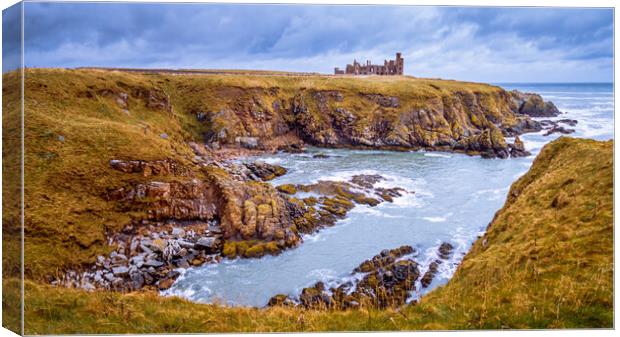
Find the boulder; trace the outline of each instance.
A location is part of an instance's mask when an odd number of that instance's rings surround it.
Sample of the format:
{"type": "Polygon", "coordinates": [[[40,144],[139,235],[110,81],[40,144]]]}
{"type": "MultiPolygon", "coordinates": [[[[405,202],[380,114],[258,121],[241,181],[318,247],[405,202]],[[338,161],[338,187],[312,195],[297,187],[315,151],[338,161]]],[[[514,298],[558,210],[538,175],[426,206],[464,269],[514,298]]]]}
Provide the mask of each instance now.
{"type": "Polygon", "coordinates": [[[288,194],[292,194],[290,195],[297,193],[297,191],[295,185],[291,184],[284,184],[276,187],[277,190],[283,193],[288,194]]]}
{"type": "Polygon", "coordinates": [[[510,93],[517,107],[519,113],[527,115],[531,117],[554,117],[560,115],[561,113],[553,103],[549,101],[546,103],[540,95],[532,93],[523,93],[517,90],[510,91],[510,93]]]}
{"type": "Polygon", "coordinates": [[[150,259],[143,263],[144,268],[145,267],[149,267],[158,268],[164,265],[164,262],[158,260],[152,259],[150,259]]]}
{"type": "Polygon", "coordinates": [[[200,237],[196,242],[194,248],[198,250],[202,250],[207,252],[212,253],[217,251],[219,247],[219,240],[214,237],[200,237]]]}
{"type": "Polygon", "coordinates": [[[171,234],[173,237],[178,239],[180,238],[184,238],[186,234],[184,229],[176,227],[172,229],[171,234]]]}
{"type": "Polygon", "coordinates": [[[264,181],[268,181],[280,176],[284,175],[288,171],[284,167],[277,165],[272,165],[261,161],[257,161],[252,163],[246,163],[245,167],[250,170],[253,174],[259,178],[264,181]]]}
{"type": "Polygon", "coordinates": [[[296,304],[296,302],[287,295],[282,294],[278,294],[270,298],[270,299],[267,304],[267,307],[280,306],[286,306],[288,307],[297,305],[296,304]]]}
{"type": "Polygon", "coordinates": [[[161,290],[165,290],[170,288],[178,277],[180,276],[180,272],[173,270],[169,272],[164,276],[164,277],[157,282],[158,289],[161,291],[161,290]]]}
{"type": "Polygon", "coordinates": [[[120,266],[118,267],[114,267],[112,270],[113,275],[116,276],[125,276],[128,274],[129,270],[126,266],[120,266]]]}
{"type": "Polygon", "coordinates": [[[256,137],[236,137],[235,139],[235,143],[240,146],[244,148],[251,149],[255,149],[259,147],[259,139],[256,137]]]}

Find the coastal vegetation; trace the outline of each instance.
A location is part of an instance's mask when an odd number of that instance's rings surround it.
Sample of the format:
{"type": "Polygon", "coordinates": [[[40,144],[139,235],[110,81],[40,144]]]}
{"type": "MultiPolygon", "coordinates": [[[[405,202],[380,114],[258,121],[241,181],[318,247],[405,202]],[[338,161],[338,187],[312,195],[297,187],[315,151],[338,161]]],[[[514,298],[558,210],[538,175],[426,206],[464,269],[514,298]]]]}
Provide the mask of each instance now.
{"type": "MultiPolygon", "coordinates": [[[[418,303],[399,308],[376,309],[372,307],[349,310],[318,310],[286,307],[260,308],[233,308],[217,305],[196,304],[177,298],[163,298],[152,292],[136,292],[128,294],[97,290],[86,296],[83,290],[60,288],[26,280],[26,333],[93,333],[188,332],[321,331],[510,328],[558,328],[613,327],[613,222],[612,143],[562,137],[544,147],[530,171],[511,186],[508,199],[489,226],[486,234],[477,240],[448,284],[431,292],[418,303]]],[[[18,299],[19,293],[10,290],[3,301],[9,303],[18,299]]],[[[5,285],[15,284],[18,280],[4,280],[5,285]]]]}
{"type": "MultiPolygon", "coordinates": [[[[50,285],[72,270],[82,271],[97,265],[100,256],[118,257],[153,228],[172,230],[169,223],[194,222],[196,232],[210,233],[208,237],[183,235],[197,252],[187,263],[207,263],[206,253],[215,250],[225,257],[259,257],[296,246],[300,233],[311,232],[343,215],[356,204],[388,202],[400,192],[376,190],[371,176],[339,185],[273,186],[266,182],[285,172],[275,166],[230,165],[226,161],[239,155],[278,150],[296,151],[306,144],[341,147],[444,150],[500,158],[525,154],[521,141],[510,144],[504,139],[537,127],[521,109],[524,103],[499,87],[482,84],[403,77],[373,78],[221,74],[159,74],[86,69],[27,69],[25,84],[25,243],[24,247],[26,334],[79,333],[374,330],[560,327],[611,327],[613,315],[612,143],[563,138],[544,147],[528,173],[513,184],[504,207],[499,211],[483,237],[477,240],[451,281],[411,306],[380,308],[369,305],[347,310],[318,310],[298,307],[238,308],[192,303],[181,299],[160,297],[155,291],[171,281],[168,269],[152,287],[139,287],[128,293],[102,289],[73,289],[50,285]],[[320,190],[321,198],[295,199],[296,191],[320,190]],[[369,188],[377,198],[352,193],[350,183],[369,188]]],[[[19,205],[5,203],[3,216],[4,250],[3,310],[6,326],[17,327],[19,294],[19,205]]],[[[4,74],[4,142],[19,147],[19,78],[16,72],[4,74]]],[[[19,154],[3,152],[5,171],[3,193],[19,194],[19,154]]],[[[165,252],[172,237],[148,240],[146,250],[165,252]]],[[[121,281],[128,279],[128,271],[118,271],[121,281]]]]}

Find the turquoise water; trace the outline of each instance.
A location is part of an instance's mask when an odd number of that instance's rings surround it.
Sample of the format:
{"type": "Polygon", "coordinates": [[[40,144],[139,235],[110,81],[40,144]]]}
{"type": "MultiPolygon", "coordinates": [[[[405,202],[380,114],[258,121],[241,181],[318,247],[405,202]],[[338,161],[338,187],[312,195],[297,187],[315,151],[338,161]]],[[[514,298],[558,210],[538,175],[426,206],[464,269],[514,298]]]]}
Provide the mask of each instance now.
{"type": "MultiPolygon", "coordinates": [[[[346,180],[353,175],[362,173],[383,175],[387,180],[381,183],[386,186],[398,186],[414,192],[395,199],[393,203],[384,203],[375,207],[358,206],[334,226],[305,237],[303,245],[274,257],[270,256],[259,259],[241,259],[188,269],[164,295],[177,295],[199,302],[218,302],[233,305],[264,306],[271,296],[280,293],[297,295],[301,289],[318,281],[334,284],[351,277],[350,272],[363,261],[385,249],[407,244],[416,248],[423,273],[436,254],[437,248],[444,241],[454,244],[455,252],[449,261],[440,265],[439,273],[427,291],[447,282],[475,239],[482,234],[496,211],[502,207],[510,184],[527,171],[540,147],[560,135],[545,136],[540,133],[521,136],[527,149],[533,152],[531,157],[502,160],[490,160],[449,153],[369,151],[312,148],[307,154],[280,154],[260,157],[265,161],[281,165],[289,169],[289,173],[275,180],[274,185],[286,183],[310,183],[319,180],[346,180]],[[320,152],[327,154],[327,159],[313,159],[312,154],[320,152]]],[[[569,85],[565,84],[539,85],[501,85],[505,88],[539,93],[546,99],[552,100],[564,114],[557,118],[570,118],[579,120],[574,136],[604,140],[613,138],[613,93],[611,85],[569,85]]],[[[412,294],[414,298],[424,295],[424,291],[412,294]]]]}

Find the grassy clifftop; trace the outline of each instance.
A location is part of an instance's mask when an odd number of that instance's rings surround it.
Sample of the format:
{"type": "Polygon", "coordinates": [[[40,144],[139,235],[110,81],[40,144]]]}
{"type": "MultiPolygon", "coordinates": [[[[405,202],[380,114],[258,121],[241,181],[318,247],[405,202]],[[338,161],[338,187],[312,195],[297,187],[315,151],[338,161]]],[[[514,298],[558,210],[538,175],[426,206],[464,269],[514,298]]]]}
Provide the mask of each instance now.
{"type": "MultiPolygon", "coordinates": [[[[108,236],[118,232],[131,221],[146,216],[141,210],[119,211],[119,205],[104,198],[109,191],[149,183],[153,178],[137,174],[129,175],[110,168],[110,160],[169,161],[184,169],[185,175],[173,174],[157,177],[157,181],[183,183],[191,179],[205,180],[205,173],[193,163],[194,155],[188,141],[234,147],[238,137],[257,137],[267,150],[289,139],[303,140],[317,145],[456,150],[478,154],[482,152],[507,154],[507,146],[500,129],[514,124],[523,117],[513,113],[514,104],[507,93],[498,87],[483,84],[402,77],[368,77],[298,76],[219,74],[190,75],[126,72],[85,69],[27,69],[25,73],[25,184],[26,277],[34,279],[50,278],[68,268],[94,262],[97,255],[109,252],[108,236]]],[[[4,120],[7,126],[19,120],[19,111],[8,104],[19,99],[18,73],[4,74],[4,120]]],[[[18,139],[19,128],[13,128],[14,137],[6,139],[18,139]]],[[[5,259],[5,270],[12,268],[5,259]]]]}
{"type": "MultiPolygon", "coordinates": [[[[420,303],[396,311],[368,309],[345,311],[319,311],[281,308],[259,309],[227,308],[214,305],[201,305],[174,298],[162,298],[152,293],[135,293],[127,295],[100,291],[85,296],[82,291],[53,288],[30,281],[26,282],[26,333],[77,333],[262,331],[385,330],[495,328],[540,328],[613,327],[613,143],[563,137],[545,146],[529,171],[511,187],[506,203],[491,222],[485,235],[476,242],[449,283],[425,296],[420,303]]],[[[17,300],[18,292],[5,293],[5,301],[17,300]]]]}

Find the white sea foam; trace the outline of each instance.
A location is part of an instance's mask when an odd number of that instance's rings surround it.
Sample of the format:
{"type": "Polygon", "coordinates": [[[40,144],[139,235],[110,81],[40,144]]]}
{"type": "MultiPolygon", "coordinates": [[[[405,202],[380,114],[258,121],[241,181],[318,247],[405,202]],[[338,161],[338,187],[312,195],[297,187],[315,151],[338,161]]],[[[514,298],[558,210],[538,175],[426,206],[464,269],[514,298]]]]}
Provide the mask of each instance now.
{"type": "Polygon", "coordinates": [[[427,220],[427,221],[435,223],[444,222],[448,219],[445,217],[435,216],[437,217],[422,217],[422,219],[427,220]]]}
{"type": "Polygon", "coordinates": [[[337,276],[337,272],[335,270],[331,269],[324,268],[322,269],[317,269],[313,270],[308,274],[309,278],[313,279],[324,280],[330,280],[336,277],[337,276]]]}
{"type": "Polygon", "coordinates": [[[262,161],[268,164],[275,165],[273,164],[278,164],[282,162],[282,158],[276,157],[264,157],[266,158],[261,158],[261,162],[262,161]]]}
{"type": "Polygon", "coordinates": [[[363,206],[358,206],[356,207],[350,211],[350,214],[362,214],[376,217],[391,218],[404,218],[404,216],[398,215],[389,214],[388,212],[382,211],[377,207],[363,206]]]}
{"type": "Polygon", "coordinates": [[[474,195],[479,196],[487,196],[487,200],[498,200],[504,197],[508,191],[509,187],[505,187],[503,188],[490,189],[486,189],[480,190],[475,192],[474,195]]]}
{"type": "Polygon", "coordinates": [[[447,158],[451,158],[451,156],[446,154],[439,153],[433,152],[426,152],[425,151],[424,156],[429,157],[447,158]]]}

